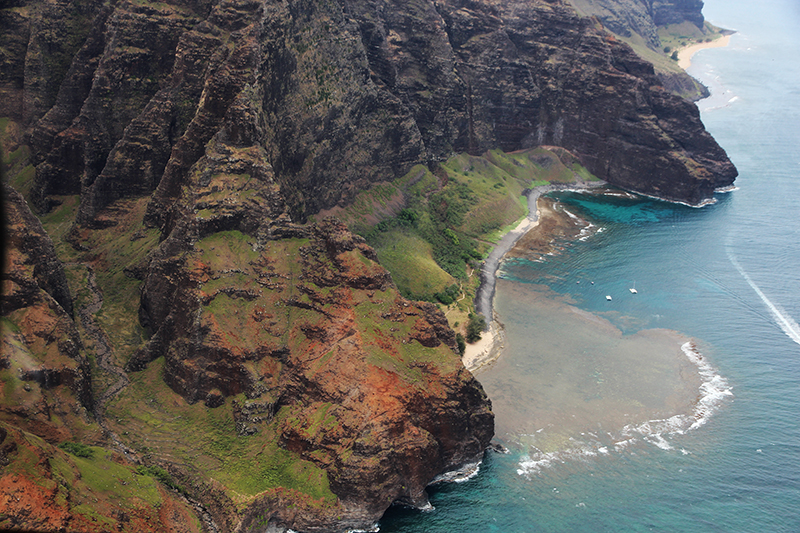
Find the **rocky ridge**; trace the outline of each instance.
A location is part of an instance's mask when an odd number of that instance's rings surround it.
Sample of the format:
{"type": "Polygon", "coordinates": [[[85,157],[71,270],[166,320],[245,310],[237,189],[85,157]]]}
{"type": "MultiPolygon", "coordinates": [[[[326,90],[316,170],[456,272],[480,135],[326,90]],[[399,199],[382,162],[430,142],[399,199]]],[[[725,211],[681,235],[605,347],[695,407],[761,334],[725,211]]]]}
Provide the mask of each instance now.
{"type": "Polygon", "coordinates": [[[243,2],[148,4],[121,3],[99,12],[63,79],[31,75],[27,81],[9,80],[3,89],[24,101],[33,90],[58,93],[46,114],[35,125],[31,139],[38,164],[33,196],[39,209],[47,209],[51,194],[82,194],[79,222],[94,223],[97,212],[118,198],[155,193],[148,220],[158,225],[209,140],[222,125],[229,107],[244,94],[258,105],[258,136],[292,216],[298,220],[325,208],[347,203],[361,187],[405,173],[413,164],[443,159],[453,152],[481,153],[490,147],[511,150],[543,144],[562,145],[579,156],[586,167],[604,181],[632,190],[696,205],[712,196],[714,188],[729,186],[737,172],[703,127],[695,107],[664,90],[652,67],[568,5],[558,2],[475,2],[415,0],[401,3],[360,1],[271,3],[243,2]]]}

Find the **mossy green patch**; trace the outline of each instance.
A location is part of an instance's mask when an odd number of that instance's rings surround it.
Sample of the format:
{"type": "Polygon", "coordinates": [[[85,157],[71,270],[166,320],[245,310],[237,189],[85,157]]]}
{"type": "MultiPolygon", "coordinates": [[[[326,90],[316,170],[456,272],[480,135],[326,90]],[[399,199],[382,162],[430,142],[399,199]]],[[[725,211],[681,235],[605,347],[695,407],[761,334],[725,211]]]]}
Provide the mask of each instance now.
{"type": "Polygon", "coordinates": [[[404,296],[431,299],[434,294],[441,291],[454,282],[452,277],[437,264],[433,257],[432,245],[415,233],[402,229],[395,229],[376,236],[372,244],[376,249],[380,263],[391,272],[393,279],[404,296]]]}
{"type": "Polygon", "coordinates": [[[92,447],[93,454],[92,458],[73,457],[72,460],[80,473],[80,481],[94,492],[101,493],[109,500],[122,507],[133,508],[143,503],[152,507],[159,507],[162,502],[155,479],[151,476],[138,474],[132,466],[118,463],[112,459],[112,453],[103,448],[92,447]]]}
{"type": "Polygon", "coordinates": [[[243,265],[255,260],[259,254],[254,249],[256,239],[239,231],[224,231],[215,233],[202,239],[196,244],[196,248],[201,251],[201,260],[215,270],[229,270],[234,265],[243,265]]]}
{"type": "Polygon", "coordinates": [[[236,502],[246,502],[264,491],[280,487],[289,488],[332,505],[337,499],[330,491],[327,475],[324,471],[293,453],[279,447],[275,427],[276,421],[263,425],[258,434],[251,436],[237,436],[230,403],[211,410],[201,403],[189,404],[166,385],[163,380],[164,359],[160,358],[150,363],[146,370],[131,374],[132,383],[109,405],[109,419],[119,420],[115,429],[137,449],[144,451],[148,460],[192,464],[204,478],[212,478],[226,486],[235,496],[236,502]]]}

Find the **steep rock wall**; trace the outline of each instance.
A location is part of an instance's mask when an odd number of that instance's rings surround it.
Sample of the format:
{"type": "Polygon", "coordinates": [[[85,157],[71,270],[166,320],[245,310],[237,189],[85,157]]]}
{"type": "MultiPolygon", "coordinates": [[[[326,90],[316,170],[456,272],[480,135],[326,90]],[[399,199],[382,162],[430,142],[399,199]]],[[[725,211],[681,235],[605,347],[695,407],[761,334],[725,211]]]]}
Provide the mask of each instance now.
{"type": "MultiPolygon", "coordinates": [[[[694,204],[709,198],[715,188],[730,185],[737,172],[701,124],[696,109],[664,91],[650,66],[561,2],[478,2],[414,0],[409,2],[350,0],[321,3],[300,0],[286,3],[232,2],[138,5],[123,2],[100,12],[64,79],[56,103],[35,128],[32,138],[38,159],[35,195],[38,207],[47,209],[49,194],[82,192],[80,223],[92,224],[98,211],[118,198],[155,193],[149,221],[161,225],[194,163],[202,157],[204,146],[221,126],[231,102],[244,90],[260,101],[260,141],[294,220],[351,200],[357,190],[402,173],[416,163],[437,160],[459,151],[477,152],[494,147],[512,150],[544,143],[565,146],[580,156],[589,170],[609,182],[636,191],[694,204]]],[[[31,83],[18,90],[32,91],[31,83]]]]}
{"type": "Polygon", "coordinates": [[[77,329],[72,319],[73,303],[63,266],[57,258],[53,243],[20,194],[4,183],[4,241],[0,314],[3,318],[0,361],[0,368],[8,374],[0,386],[0,390],[5,400],[0,408],[0,419],[21,421],[25,428],[56,442],[69,438],[72,433],[65,421],[72,417],[85,417],[86,409],[93,409],[91,373],[77,329]]]}
{"type": "Polygon", "coordinates": [[[170,388],[191,402],[203,402],[212,409],[232,401],[237,430],[242,438],[259,439],[261,434],[277,434],[283,448],[325,470],[337,502],[334,507],[307,507],[303,500],[287,500],[279,492],[269,491],[253,500],[240,513],[241,526],[249,531],[266,522],[298,530],[334,531],[370,527],[393,501],[421,507],[427,504],[425,487],[440,474],[479,460],[493,434],[493,418],[485,392],[459,361],[454,334],[443,315],[431,304],[407,301],[398,294],[387,271],[380,267],[372,249],[333,218],[309,227],[291,224],[271,167],[263,164],[263,150],[257,143],[257,100],[241,98],[232,106],[238,116],[212,138],[205,155],[191,168],[189,181],[172,209],[172,230],[142,268],[144,279],[139,317],[154,335],[127,365],[130,371],[141,370],[158,357],[165,358],[164,377],[170,388]]]}

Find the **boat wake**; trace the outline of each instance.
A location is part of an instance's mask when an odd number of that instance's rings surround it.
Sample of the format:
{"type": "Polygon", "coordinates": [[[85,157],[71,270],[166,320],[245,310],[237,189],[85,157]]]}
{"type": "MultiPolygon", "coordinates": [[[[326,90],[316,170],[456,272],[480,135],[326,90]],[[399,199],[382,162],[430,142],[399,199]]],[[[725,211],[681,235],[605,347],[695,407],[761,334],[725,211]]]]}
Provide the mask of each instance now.
{"type": "Polygon", "coordinates": [[[761,290],[743,268],[736,258],[732,251],[728,250],[727,254],[732,264],[750,286],[756,293],[767,307],[775,322],[788,337],[798,344],[800,344],[800,325],[780,306],[772,302],[761,290]]]}

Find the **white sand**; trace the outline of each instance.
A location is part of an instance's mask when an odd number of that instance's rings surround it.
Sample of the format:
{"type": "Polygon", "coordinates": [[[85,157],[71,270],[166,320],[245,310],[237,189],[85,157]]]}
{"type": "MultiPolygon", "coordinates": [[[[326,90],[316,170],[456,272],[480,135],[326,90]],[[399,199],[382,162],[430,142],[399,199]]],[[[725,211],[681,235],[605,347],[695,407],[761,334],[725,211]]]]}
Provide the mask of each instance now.
{"type": "MultiPolygon", "coordinates": [[[[481,339],[474,343],[466,345],[465,353],[462,357],[462,361],[465,367],[473,373],[480,368],[496,360],[500,355],[504,346],[504,337],[502,333],[502,326],[493,318],[489,325],[489,329],[481,334],[481,339]]],[[[525,217],[517,226],[506,235],[514,235],[514,242],[520,237],[538,225],[539,221],[539,214],[537,208],[535,221],[529,217],[525,217]]]]}
{"type": "Polygon", "coordinates": [[[710,42],[699,43],[686,47],[678,52],[678,66],[685,70],[691,66],[691,59],[694,54],[703,49],[710,48],[726,47],[729,43],[731,35],[723,35],[723,36],[710,42]]]}
{"type": "Polygon", "coordinates": [[[480,340],[472,344],[467,344],[465,352],[462,358],[462,362],[467,369],[473,373],[482,367],[495,361],[500,355],[504,346],[504,336],[502,333],[502,327],[497,321],[493,320],[489,326],[489,330],[482,333],[480,340]]]}

